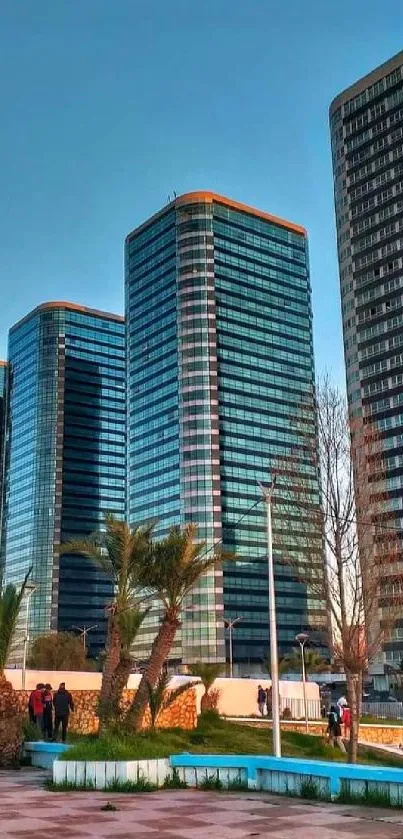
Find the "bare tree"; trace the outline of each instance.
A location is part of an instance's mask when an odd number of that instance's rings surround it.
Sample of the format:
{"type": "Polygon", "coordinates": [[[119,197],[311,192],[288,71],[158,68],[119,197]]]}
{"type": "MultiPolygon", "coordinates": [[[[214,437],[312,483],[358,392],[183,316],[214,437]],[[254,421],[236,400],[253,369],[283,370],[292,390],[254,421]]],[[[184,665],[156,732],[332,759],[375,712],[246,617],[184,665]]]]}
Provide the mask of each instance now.
{"type": "Polygon", "coordinates": [[[292,453],[276,464],[278,488],[276,502],[287,505],[296,522],[293,551],[283,551],[283,560],[291,566],[294,574],[307,586],[307,596],[326,602],[329,619],[328,644],[333,657],[343,666],[346,676],[348,701],[351,709],[349,760],[356,763],[357,756],[363,677],[369,666],[390,637],[398,616],[400,598],[396,592],[396,586],[401,592],[401,574],[399,570],[398,536],[393,517],[388,513],[382,440],[371,422],[350,422],[344,397],[325,378],[316,391],[317,433],[306,423],[304,406],[295,422],[298,443],[292,453]],[[312,481],[300,466],[309,453],[308,461],[315,462],[320,478],[322,508],[311,505],[312,481]],[[318,534],[322,533],[324,566],[317,562],[318,534]],[[311,549],[316,561],[309,561],[311,549]]]}

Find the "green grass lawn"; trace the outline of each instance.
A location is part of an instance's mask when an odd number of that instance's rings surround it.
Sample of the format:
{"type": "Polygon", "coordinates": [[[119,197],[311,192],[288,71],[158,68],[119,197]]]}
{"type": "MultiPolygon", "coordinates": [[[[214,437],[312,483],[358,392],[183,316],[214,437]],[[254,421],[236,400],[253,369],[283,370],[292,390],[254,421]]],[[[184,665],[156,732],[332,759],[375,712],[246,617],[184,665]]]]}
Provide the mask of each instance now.
{"type": "MultiPolygon", "coordinates": [[[[184,731],[180,729],[161,730],[154,733],[146,732],[135,735],[123,732],[113,733],[100,737],[85,737],[75,738],[75,745],[63,756],[63,760],[127,760],[168,757],[169,755],[185,752],[211,754],[273,754],[271,730],[254,728],[249,726],[229,722],[214,715],[206,715],[199,719],[198,727],[193,731],[184,731]]],[[[334,749],[325,743],[320,737],[282,730],[282,751],[284,756],[323,760],[344,761],[345,757],[338,749],[334,749]]],[[[366,747],[360,750],[360,762],[383,766],[395,766],[403,768],[403,757],[381,753],[366,747]]]]}

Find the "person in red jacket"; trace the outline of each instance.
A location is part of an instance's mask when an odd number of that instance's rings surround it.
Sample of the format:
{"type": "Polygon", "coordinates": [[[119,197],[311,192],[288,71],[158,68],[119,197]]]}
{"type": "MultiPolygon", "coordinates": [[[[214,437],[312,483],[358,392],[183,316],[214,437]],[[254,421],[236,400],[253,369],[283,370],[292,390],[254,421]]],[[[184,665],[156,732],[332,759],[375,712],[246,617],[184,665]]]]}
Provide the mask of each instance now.
{"type": "Polygon", "coordinates": [[[343,709],[343,717],[342,721],[344,728],[344,737],[346,740],[349,739],[350,735],[351,719],[351,712],[350,708],[346,705],[343,709]]]}
{"type": "Polygon", "coordinates": [[[35,722],[42,732],[43,730],[43,715],[44,709],[43,696],[43,692],[45,685],[42,683],[38,683],[35,690],[31,692],[29,700],[29,711],[31,720],[35,722]]]}

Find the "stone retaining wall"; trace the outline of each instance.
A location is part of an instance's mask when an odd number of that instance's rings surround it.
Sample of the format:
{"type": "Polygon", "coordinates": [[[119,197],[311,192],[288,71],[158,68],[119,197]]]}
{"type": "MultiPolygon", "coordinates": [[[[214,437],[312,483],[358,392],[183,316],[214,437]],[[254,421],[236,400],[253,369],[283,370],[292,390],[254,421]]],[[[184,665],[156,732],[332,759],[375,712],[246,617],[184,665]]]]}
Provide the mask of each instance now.
{"type": "MultiPolygon", "coordinates": [[[[70,716],[69,728],[71,732],[83,734],[92,734],[97,732],[99,725],[99,721],[96,713],[99,691],[93,690],[75,690],[71,691],[75,707],[75,711],[70,716]]],[[[181,694],[171,706],[162,712],[158,721],[158,727],[164,728],[179,727],[190,730],[197,726],[196,691],[192,688],[181,694]]],[[[136,690],[125,690],[123,694],[122,710],[128,710],[134,699],[136,690]]],[[[15,691],[22,711],[27,712],[28,702],[30,691],[15,691]]],[[[148,727],[150,719],[148,710],[147,710],[144,727],[148,727]]]]}
{"type": "MultiPolygon", "coordinates": [[[[385,724],[379,724],[375,725],[367,724],[360,724],[359,735],[360,741],[374,744],[375,743],[386,745],[400,745],[403,741],[403,726],[396,726],[385,724]]],[[[327,729],[327,723],[317,722],[319,723],[309,723],[309,733],[325,736],[327,729]]],[[[300,732],[305,734],[305,723],[291,722],[283,726],[285,728],[300,732]]]]}
{"type": "MultiPolygon", "coordinates": [[[[359,731],[359,740],[370,744],[389,745],[400,746],[403,742],[403,726],[392,725],[386,724],[361,724],[359,731]]],[[[283,730],[289,730],[301,733],[306,733],[305,721],[281,721],[281,726],[283,730]]],[[[309,722],[309,734],[325,737],[327,730],[327,721],[320,721],[316,722],[309,722]]],[[[271,721],[270,723],[257,720],[256,722],[248,721],[251,726],[262,728],[269,726],[271,727],[271,721]]],[[[247,722],[239,719],[238,722],[247,722]]]]}

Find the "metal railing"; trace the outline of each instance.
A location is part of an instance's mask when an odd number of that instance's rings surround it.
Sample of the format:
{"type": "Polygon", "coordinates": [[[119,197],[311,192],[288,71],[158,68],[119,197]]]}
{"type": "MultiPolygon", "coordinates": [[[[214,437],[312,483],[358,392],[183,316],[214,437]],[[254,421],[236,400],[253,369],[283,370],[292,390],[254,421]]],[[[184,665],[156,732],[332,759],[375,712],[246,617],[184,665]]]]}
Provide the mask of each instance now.
{"type": "Polygon", "coordinates": [[[403,719],[403,702],[362,702],[362,714],[377,717],[383,719],[403,719]]]}
{"type": "MultiPolygon", "coordinates": [[[[280,712],[282,715],[287,708],[291,713],[291,718],[295,720],[305,719],[305,715],[304,702],[302,698],[288,698],[280,697],[280,712]]],[[[321,704],[320,700],[313,700],[307,699],[307,707],[308,719],[315,720],[321,718],[321,704]]]]}

